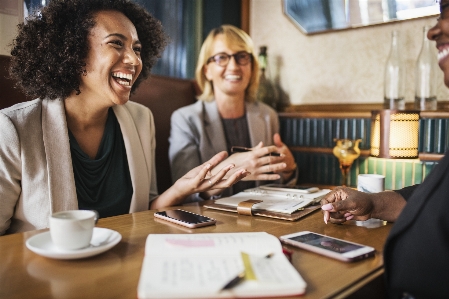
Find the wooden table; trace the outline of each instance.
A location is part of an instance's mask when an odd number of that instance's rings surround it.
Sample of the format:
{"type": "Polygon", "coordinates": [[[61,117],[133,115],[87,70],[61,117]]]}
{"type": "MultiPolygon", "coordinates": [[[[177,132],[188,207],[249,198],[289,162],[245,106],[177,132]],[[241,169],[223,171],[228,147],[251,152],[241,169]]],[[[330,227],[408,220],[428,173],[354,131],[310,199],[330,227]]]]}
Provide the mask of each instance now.
{"type": "Polygon", "coordinates": [[[101,219],[96,226],[117,230],[123,237],[120,243],[107,252],[93,257],[76,260],[58,260],[41,257],[26,248],[25,243],[28,238],[45,230],[9,235],[0,237],[0,298],[137,298],[137,288],[144,252],[145,241],[148,234],[155,233],[210,233],[233,232],[252,232],[265,231],[278,237],[282,235],[307,230],[371,246],[377,249],[375,257],[354,263],[345,263],[289,246],[285,248],[293,251],[292,262],[307,283],[306,294],[300,298],[343,298],[383,274],[383,246],[392,224],[370,229],[350,224],[338,225],[324,224],[322,213],[318,211],[296,222],[291,222],[260,217],[242,216],[232,213],[206,209],[197,204],[190,204],[182,208],[217,219],[217,225],[194,229],[190,229],[153,218],[154,210],[101,219]]]}

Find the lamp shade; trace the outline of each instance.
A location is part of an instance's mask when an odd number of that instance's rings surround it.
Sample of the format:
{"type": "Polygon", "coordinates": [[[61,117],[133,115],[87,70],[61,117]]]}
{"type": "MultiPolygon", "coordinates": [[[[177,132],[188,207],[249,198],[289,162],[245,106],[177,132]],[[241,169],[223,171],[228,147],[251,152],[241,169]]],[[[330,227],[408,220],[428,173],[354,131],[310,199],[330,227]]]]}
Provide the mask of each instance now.
{"type": "Polygon", "coordinates": [[[370,153],[372,157],[387,158],[418,158],[419,113],[419,111],[391,110],[378,110],[372,111],[371,136],[371,148],[370,153]]]}

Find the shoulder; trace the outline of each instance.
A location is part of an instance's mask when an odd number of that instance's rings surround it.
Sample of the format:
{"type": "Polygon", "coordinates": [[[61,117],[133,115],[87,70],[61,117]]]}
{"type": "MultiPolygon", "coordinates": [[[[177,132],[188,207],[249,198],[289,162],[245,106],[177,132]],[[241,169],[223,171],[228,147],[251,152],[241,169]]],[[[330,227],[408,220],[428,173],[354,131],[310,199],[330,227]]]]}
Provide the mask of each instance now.
{"type": "Polygon", "coordinates": [[[37,123],[41,121],[42,109],[42,100],[37,99],[35,100],[29,101],[16,104],[10,107],[0,110],[0,127],[3,129],[8,126],[15,126],[18,130],[35,129],[41,126],[37,126],[37,123]]]}
{"type": "Polygon", "coordinates": [[[264,103],[257,101],[253,102],[246,102],[246,105],[247,111],[258,112],[266,115],[275,116],[277,117],[277,112],[273,108],[269,106],[264,103]]]}
{"type": "Polygon", "coordinates": [[[211,105],[211,103],[207,103],[200,100],[198,100],[198,101],[192,104],[179,108],[173,112],[172,116],[170,117],[175,121],[181,119],[188,119],[193,118],[200,119],[204,113],[206,104],[207,105],[211,105]]]}
{"type": "Polygon", "coordinates": [[[9,107],[0,110],[0,114],[13,118],[17,115],[23,116],[25,114],[31,114],[41,110],[42,104],[42,100],[40,99],[35,99],[35,100],[19,103],[9,107]]]}
{"type": "Polygon", "coordinates": [[[186,115],[195,114],[199,113],[204,110],[204,105],[208,103],[198,100],[198,101],[192,104],[179,108],[173,112],[173,114],[186,115]]]}

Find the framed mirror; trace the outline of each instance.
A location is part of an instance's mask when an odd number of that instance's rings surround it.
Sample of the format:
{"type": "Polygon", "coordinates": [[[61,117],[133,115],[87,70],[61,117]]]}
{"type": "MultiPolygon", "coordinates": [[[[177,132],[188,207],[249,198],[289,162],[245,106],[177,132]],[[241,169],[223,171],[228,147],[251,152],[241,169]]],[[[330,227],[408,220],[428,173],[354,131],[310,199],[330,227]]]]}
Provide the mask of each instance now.
{"type": "Polygon", "coordinates": [[[283,0],[283,10],[287,17],[305,34],[312,34],[361,27],[411,19],[435,15],[439,15],[439,4],[434,0],[283,0]]]}

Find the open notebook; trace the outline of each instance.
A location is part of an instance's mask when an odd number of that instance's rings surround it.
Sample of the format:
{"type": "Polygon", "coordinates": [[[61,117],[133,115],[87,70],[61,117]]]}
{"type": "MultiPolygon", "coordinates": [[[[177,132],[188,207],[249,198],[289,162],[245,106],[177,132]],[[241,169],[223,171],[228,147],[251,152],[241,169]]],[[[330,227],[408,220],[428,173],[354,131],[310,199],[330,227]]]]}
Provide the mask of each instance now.
{"type": "Polygon", "coordinates": [[[138,287],[138,299],[161,298],[259,298],[264,297],[301,295],[305,292],[306,284],[300,275],[288,260],[283,253],[280,241],[275,236],[262,232],[252,232],[248,233],[168,234],[151,234],[146,238],[145,255],[138,287]],[[230,289],[220,290],[242,271],[245,275],[242,281],[230,289]]]}

